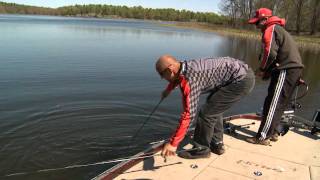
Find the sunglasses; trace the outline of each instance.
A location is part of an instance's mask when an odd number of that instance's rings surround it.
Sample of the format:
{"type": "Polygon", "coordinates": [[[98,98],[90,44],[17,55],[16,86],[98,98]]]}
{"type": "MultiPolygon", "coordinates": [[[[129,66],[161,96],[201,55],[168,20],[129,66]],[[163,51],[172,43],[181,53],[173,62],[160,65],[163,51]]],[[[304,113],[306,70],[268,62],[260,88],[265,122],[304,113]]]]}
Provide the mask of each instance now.
{"type": "Polygon", "coordinates": [[[261,20],[258,20],[255,24],[256,26],[259,25],[259,24],[261,20]]]}

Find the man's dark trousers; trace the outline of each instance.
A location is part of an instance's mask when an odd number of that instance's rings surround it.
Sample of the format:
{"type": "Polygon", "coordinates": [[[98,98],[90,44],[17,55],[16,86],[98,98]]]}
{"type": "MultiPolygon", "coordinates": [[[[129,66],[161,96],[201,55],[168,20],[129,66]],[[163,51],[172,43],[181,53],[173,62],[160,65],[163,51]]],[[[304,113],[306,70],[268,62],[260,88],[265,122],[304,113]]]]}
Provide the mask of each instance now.
{"type": "Polygon", "coordinates": [[[233,104],[237,102],[244,96],[250,93],[254,87],[255,81],[255,77],[253,71],[249,69],[245,78],[235,83],[231,83],[216,90],[209,95],[206,102],[200,110],[196,126],[194,137],[194,145],[203,149],[207,149],[214,145],[223,142],[223,134],[224,130],[223,125],[223,113],[230,108],[233,104]]]}
{"type": "Polygon", "coordinates": [[[274,70],[271,74],[271,79],[270,84],[268,88],[268,94],[265,99],[264,104],[261,124],[259,128],[258,132],[256,136],[261,140],[267,139],[271,137],[275,133],[275,129],[279,124],[284,111],[286,107],[287,107],[297,83],[301,76],[302,72],[302,68],[290,68],[292,69],[274,70]]]}

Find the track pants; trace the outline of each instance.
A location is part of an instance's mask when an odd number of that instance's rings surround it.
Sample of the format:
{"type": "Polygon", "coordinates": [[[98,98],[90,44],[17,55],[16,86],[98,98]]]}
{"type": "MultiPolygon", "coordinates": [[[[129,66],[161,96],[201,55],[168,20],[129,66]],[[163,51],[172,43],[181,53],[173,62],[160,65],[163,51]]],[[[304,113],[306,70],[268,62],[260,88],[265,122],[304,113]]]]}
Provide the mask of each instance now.
{"type": "Polygon", "coordinates": [[[261,123],[256,137],[262,140],[269,138],[275,133],[275,129],[279,124],[284,111],[288,104],[292,95],[297,82],[301,76],[302,72],[302,68],[294,68],[290,69],[277,70],[273,71],[271,75],[271,81],[268,88],[268,94],[264,102],[262,117],[261,123]]]}
{"type": "Polygon", "coordinates": [[[194,144],[196,147],[200,147],[204,149],[207,149],[214,145],[223,142],[223,133],[224,132],[223,125],[223,120],[222,116],[225,111],[229,109],[232,105],[240,100],[244,96],[251,92],[254,86],[255,82],[255,77],[253,71],[249,69],[245,78],[236,83],[232,83],[223,87],[217,89],[209,95],[205,104],[201,107],[197,121],[194,136],[194,144]]]}

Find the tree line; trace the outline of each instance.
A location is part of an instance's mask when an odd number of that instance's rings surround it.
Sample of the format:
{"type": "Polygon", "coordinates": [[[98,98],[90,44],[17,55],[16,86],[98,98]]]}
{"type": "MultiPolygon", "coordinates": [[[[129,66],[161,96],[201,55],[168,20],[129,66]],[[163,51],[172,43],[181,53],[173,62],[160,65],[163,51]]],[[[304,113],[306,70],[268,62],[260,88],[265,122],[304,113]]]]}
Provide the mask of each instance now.
{"type": "Polygon", "coordinates": [[[57,9],[61,15],[68,16],[87,16],[102,17],[109,16],[125,18],[146,19],[154,20],[173,21],[185,21],[204,22],[216,24],[222,24],[224,19],[225,18],[214,13],[205,13],[195,12],[184,10],[176,10],[171,8],[161,9],[144,8],[140,6],[134,7],[121,6],[103,5],[76,5],[74,6],[70,6],[62,7],[57,9]]]}
{"type": "Polygon", "coordinates": [[[225,0],[220,2],[220,7],[221,11],[230,18],[228,23],[234,27],[244,27],[244,25],[250,17],[254,15],[256,9],[263,7],[266,7],[273,10],[273,14],[286,19],[286,28],[291,31],[295,31],[298,36],[302,32],[308,33],[312,35],[320,30],[320,0],[225,0]]]}
{"type": "Polygon", "coordinates": [[[21,5],[13,3],[10,3],[0,2],[0,14],[27,14],[44,15],[57,15],[55,11],[55,9],[51,8],[37,7],[33,6],[21,5]]]}
{"type": "Polygon", "coordinates": [[[225,22],[226,17],[212,13],[194,12],[186,10],[176,10],[171,8],[161,9],[144,8],[140,6],[132,7],[123,6],[103,5],[82,5],[66,6],[58,8],[46,8],[30,6],[16,4],[14,3],[8,3],[0,2],[0,13],[17,14],[35,14],[50,15],[69,16],[92,17],[101,17],[124,18],[146,19],[151,20],[176,21],[193,22],[202,22],[216,24],[221,24],[225,22]]]}
{"type": "Polygon", "coordinates": [[[200,22],[220,25],[224,25],[228,27],[241,28],[255,28],[247,24],[248,19],[254,15],[256,9],[263,7],[267,7],[275,12],[273,14],[286,19],[286,29],[293,31],[298,35],[301,33],[308,33],[313,35],[320,31],[320,0],[224,0],[219,3],[222,16],[215,13],[194,12],[186,10],[177,10],[170,8],[160,9],[144,8],[140,6],[133,7],[106,5],[80,5],[66,6],[58,8],[48,8],[22,5],[13,3],[0,2],[0,14],[36,14],[47,15],[68,16],[91,17],[125,18],[129,18],[155,20],[172,21],[195,22],[200,22]]]}

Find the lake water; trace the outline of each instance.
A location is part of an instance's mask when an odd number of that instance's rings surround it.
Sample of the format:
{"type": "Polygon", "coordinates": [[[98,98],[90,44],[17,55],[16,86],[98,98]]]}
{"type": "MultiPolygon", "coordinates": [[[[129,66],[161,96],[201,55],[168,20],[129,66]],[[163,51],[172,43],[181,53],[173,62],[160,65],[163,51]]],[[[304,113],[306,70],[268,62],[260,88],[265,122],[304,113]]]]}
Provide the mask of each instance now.
{"type": "MultiPolygon", "coordinates": [[[[156,141],[168,137],[176,127],[181,109],[181,98],[178,89],[163,102],[153,117],[144,128],[135,142],[130,139],[158,102],[162,91],[167,83],[158,76],[154,69],[154,63],[161,54],[171,54],[182,60],[210,56],[230,56],[242,59],[248,63],[255,69],[258,65],[257,59],[260,46],[260,41],[222,36],[212,33],[161,26],[150,22],[131,20],[112,20],[35,16],[0,15],[0,179],[78,179],[90,179],[111,165],[102,165],[50,172],[34,173],[20,177],[1,177],[7,174],[51,168],[56,168],[76,164],[83,164],[103,161],[132,155],[145,148],[149,142],[156,141]]],[[[304,65],[305,63],[304,77],[311,87],[308,94],[301,102],[304,108],[297,113],[301,116],[310,119],[315,109],[320,108],[320,60],[320,51],[309,49],[301,49],[304,65]]],[[[257,80],[256,87],[252,93],[234,106],[226,115],[259,111],[266,95],[268,82],[257,80]]]]}

